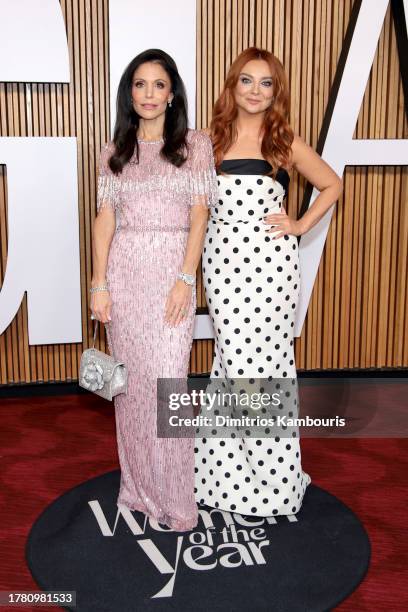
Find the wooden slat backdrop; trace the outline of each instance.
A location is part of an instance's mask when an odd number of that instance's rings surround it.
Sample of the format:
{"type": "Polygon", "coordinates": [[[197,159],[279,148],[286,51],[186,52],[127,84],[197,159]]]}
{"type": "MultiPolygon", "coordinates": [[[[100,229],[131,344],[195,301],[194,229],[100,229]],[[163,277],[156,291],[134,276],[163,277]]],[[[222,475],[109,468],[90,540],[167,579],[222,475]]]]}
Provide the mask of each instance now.
{"type": "MultiPolygon", "coordinates": [[[[408,366],[407,265],[408,246],[407,169],[399,167],[348,167],[344,176],[345,191],[334,213],[302,335],[296,342],[296,362],[298,369],[397,367],[408,366]]],[[[109,138],[108,27],[108,0],[61,0],[67,31],[71,71],[71,84],[0,84],[0,136],[76,136],[78,141],[78,162],[83,331],[84,343],[33,347],[28,346],[26,297],[11,325],[0,337],[0,384],[43,381],[71,381],[77,379],[80,355],[91,339],[88,305],[88,289],[91,277],[91,228],[95,213],[95,184],[100,147],[109,138]]],[[[311,146],[316,147],[330,91],[353,4],[352,0],[197,0],[197,128],[209,125],[212,106],[219,93],[231,62],[242,49],[254,44],[269,49],[281,59],[288,73],[291,95],[291,125],[311,146]]],[[[355,138],[408,138],[395,35],[390,9],[388,10],[355,133],[355,138]]],[[[3,280],[7,261],[7,179],[4,166],[0,166],[0,284],[3,280]]],[[[190,372],[208,372],[212,366],[212,341],[195,341],[191,357],[190,372]]],[[[294,172],[291,177],[288,212],[297,215],[307,182],[294,172]]],[[[201,281],[199,287],[199,305],[205,305],[201,281]]]]}

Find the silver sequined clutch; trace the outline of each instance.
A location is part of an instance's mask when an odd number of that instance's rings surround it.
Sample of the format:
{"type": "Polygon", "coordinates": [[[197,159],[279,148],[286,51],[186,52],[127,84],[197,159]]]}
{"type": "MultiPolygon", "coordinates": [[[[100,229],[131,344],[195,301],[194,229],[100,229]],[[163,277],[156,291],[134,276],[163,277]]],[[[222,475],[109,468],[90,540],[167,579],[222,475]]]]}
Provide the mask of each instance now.
{"type": "Polygon", "coordinates": [[[93,347],[86,350],[82,353],[80,364],[79,381],[80,386],[106,399],[111,401],[115,395],[127,392],[127,371],[123,362],[117,361],[111,356],[95,348],[95,341],[98,322],[96,319],[94,325],[93,347]]]}

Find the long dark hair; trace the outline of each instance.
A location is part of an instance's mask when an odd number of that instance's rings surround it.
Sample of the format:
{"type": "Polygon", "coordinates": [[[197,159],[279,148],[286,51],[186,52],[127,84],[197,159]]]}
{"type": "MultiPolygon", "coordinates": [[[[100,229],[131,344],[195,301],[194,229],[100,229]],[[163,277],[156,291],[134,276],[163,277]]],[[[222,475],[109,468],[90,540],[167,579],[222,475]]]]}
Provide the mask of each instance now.
{"type": "Polygon", "coordinates": [[[139,116],[134,109],[131,95],[133,75],[139,66],[147,62],[154,62],[160,64],[169,76],[171,84],[171,90],[174,96],[171,107],[167,106],[165,113],[164,133],[163,135],[164,143],[160,154],[175,166],[180,167],[187,159],[187,146],[186,137],[188,128],[187,107],[187,99],[184,84],[180,76],[175,62],[168,54],[159,49],[148,49],[135,57],[129,64],[121,77],[118,89],[116,106],[117,110],[113,141],[115,145],[115,151],[109,161],[110,168],[116,174],[121,173],[124,167],[129,161],[136,150],[137,161],[139,161],[139,147],[137,139],[137,132],[139,125],[139,116]]]}

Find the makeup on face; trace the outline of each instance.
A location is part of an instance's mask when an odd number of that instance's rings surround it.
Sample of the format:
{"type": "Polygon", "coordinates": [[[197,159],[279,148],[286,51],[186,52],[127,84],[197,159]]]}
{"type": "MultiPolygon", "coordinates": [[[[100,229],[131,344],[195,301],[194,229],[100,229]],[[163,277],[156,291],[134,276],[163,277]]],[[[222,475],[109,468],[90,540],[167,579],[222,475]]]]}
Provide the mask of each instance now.
{"type": "Polygon", "coordinates": [[[273,81],[268,64],[263,60],[250,60],[244,67],[239,76],[237,84],[235,88],[235,97],[237,106],[249,112],[262,112],[266,110],[272,102],[273,94],[273,81]]]}
{"type": "Polygon", "coordinates": [[[140,117],[148,119],[153,119],[165,112],[168,103],[173,97],[171,90],[171,83],[168,75],[161,65],[151,62],[140,65],[133,75],[131,93],[134,108],[140,117]]]}

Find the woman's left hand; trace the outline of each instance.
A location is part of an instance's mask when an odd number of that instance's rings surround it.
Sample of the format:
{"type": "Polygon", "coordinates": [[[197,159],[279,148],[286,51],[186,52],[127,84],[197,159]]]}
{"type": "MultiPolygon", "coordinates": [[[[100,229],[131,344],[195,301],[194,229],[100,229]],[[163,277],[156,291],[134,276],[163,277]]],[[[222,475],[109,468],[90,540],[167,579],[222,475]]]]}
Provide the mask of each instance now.
{"type": "Polygon", "coordinates": [[[188,286],[181,280],[177,280],[170,291],[166,300],[165,315],[165,322],[172,326],[177,326],[187,315],[191,303],[192,293],[192,286],[188,286]]]}
{"type": "Polygon", "coordinates": [[[272,237],[276,239],[288,234],[299,236],[303,233],[301,220],[296,220],[289,217],[283,207],[280,212],[271,214],[264,217],[264,223],[275,226],[266,230],[266,233],[269,233],[280,232],[272,237]]]}

